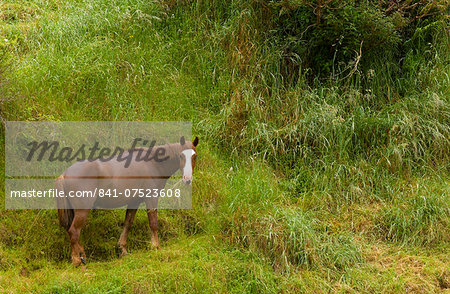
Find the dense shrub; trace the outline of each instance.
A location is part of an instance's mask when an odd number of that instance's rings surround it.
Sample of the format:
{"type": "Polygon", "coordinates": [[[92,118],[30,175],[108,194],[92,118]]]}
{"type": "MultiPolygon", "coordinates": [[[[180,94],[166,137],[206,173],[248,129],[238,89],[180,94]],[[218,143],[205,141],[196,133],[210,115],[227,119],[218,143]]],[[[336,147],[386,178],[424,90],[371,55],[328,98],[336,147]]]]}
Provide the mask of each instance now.
{"type": "MultiPolygon", "coordinates": [[[[228,98],[222,111],[209,122],[204,130],[225,148],[233,152],[264,156],[277,166],[290,168],[299,165],[318,166],[318,171],[340,162],[364,159],[388,168],[391,172],[408,175],[413,169],[445,165],[449,156],[448,102],[445,98],[448,93],[448,69],[449,42],[444,2],[408,1],[385,2],[361,1],[233,1],[230,5],[221,7],[229,12],[221,23],[226,30],[224,35],[212,35],[227,50],[233,72],[228,98]],[[231,150],[229,146],[241,146],[231,150]]],[[[202,6],[207,16],[213,8],[202,6]]]]}

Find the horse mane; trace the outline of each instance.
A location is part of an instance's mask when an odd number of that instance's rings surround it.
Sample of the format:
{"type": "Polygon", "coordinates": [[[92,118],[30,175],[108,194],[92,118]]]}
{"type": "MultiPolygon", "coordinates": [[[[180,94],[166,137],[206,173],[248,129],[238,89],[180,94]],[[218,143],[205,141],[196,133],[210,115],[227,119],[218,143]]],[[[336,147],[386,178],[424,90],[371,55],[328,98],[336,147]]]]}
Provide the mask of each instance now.
{"type": "MultiPolygon", "coordinates": [[[[180,154],[182,149],[182,145],[179,143],[167,143],[169,144],[160,145],[156,145],[152,147],[152,151],[151,154],[153,154],[158,148],[162,148],[166,150],[166,156],[167,154],[170,158],[174,157],[176,158],[180,154]]],[[[129,152],[141,151],[145,152],[150,148],[146,147],[134,147],[136,148],[132,148],[125,151],[123,152],[129,152]]]]}

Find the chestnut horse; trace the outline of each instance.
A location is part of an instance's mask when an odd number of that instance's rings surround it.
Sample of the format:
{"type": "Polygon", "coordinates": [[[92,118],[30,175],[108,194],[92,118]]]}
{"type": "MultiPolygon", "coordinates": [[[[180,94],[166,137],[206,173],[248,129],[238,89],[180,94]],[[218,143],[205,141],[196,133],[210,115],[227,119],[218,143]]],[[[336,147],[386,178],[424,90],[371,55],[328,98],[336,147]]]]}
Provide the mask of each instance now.
{"type": "MultiPolygon", "coordinates": [[[[131,153],[132,159],[131,163],[127,168],[116,156],[107,161],[99,159],[91,161],[80,161],[67,168],[63,174],[56,181],[55,188],[65,192],[65,196],[70,191],[96,191],[100,188],[110,191],[123,191],[137,188],[151,190],[164,189],[167,181],[174,173],[180,170],[183,176],[183,182],[189,186],[192,181],[192,173],[195,165],[196,155],[196,147],[198,143],[198,137],[192,142],[186,141],[182,136],[179,143],[156,146],[151,149],[143,148],[138,148],[124,152],[125,156],[131,153]],[[149,155],[153,156],[157,153],[164,154],[166,160],[162,161],[153,160],[149,161],[138,160],[136,156],[144,151],[148,151],[149,155]]],[[[97,193],[93,193],[91,198],[57,197],[58,215],[61,226],[67,230],[71,244],[72,262],[75,266],[86,263],[86,255],[83,247],[79,241],[81,230],[85,223],[90,210],[95,207],[110,208],[127,207],[123,230],[120,236],[118,243],[122,256],[127,254],[126,246],[128,234],[133,222],[138,207],[143,201],[146,205],[153,247],[159,248],[157,216],[157,197],[133,197],[125,196],[123,192],[113,198],[107,197],[99,197],[97,193]]]]}

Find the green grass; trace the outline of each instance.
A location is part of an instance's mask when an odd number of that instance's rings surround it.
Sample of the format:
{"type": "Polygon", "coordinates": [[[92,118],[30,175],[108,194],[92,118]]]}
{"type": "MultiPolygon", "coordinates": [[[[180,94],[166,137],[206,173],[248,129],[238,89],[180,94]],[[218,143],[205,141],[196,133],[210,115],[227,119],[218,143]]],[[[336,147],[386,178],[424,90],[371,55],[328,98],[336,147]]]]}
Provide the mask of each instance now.
{"type": "Polygon", "coordinates": [[[273,293],[283,291],[289,293],[296,293],[300,291],[329,292],[352,292],[415,291],[435,291],[439,286],[439,279],[448,279],[445,262],[438,258],[446,256],[441,253],[436,253],[434,258],[418,256],[410,253],[391,251],[379,251],[383,246],[378,245],[376,250],[366,257],[369,261],[366,265],[350,268],[337,274],[323,269],[311,270],[294,269],[287,273],[274,271],[269,262],[251,251],[237,249],[211,237],[182,238],[167,244],[159,251],[142,251],[134,252],[125,258],[108,261],[90,262],[85,272],[68,264],[45,261],[15,265],[0,275],[2,291],[11,292],[70,293],[96,293],[100,292],[117,293],[179,292],[184,293],[201,292],[218,293],[266,292],[273,293]],[[432,283],[424,282],[423,278],[432,283]]]}
{"type": "MultiPolygon", "coordinates": [[[[129,256],[119,260],[115,249],[124,216],[124,210],[93,211],[81,236],[89,261],[86,272],[69,264],[69,243],[65,232],[58,225],[55,211],[6,210],[0,200],[0,292],[84,293],[105,292],[236,292],[313,292],[392,293],[449,291],[449,195],[450,129],[448,33],[436,33],[430,42],[421,42],[421,36],[437,24],[419,30],[404,47],[403,65],[394,65],[391,55],[374,57],[371,75],[361,70],[345,81],[335,76],[327,80],[311,79],[310,70],[293,66],[297,71],[286,76],[286,55],[274,34],[267,7],[251,1],[207,1],[191,2],[130,0],[124,1],[33,1],[10,0],[0,3],[0,108],[2,120],[192,120],[194,134],[200,136],[199,155],[193,186],[193,210],[159,211],[161,251],[151,250],[149,230],[145,213],[139,211],[129,237],[129,256]]],[[[3,125],[0,149],[4,152],[3,125]]]]}

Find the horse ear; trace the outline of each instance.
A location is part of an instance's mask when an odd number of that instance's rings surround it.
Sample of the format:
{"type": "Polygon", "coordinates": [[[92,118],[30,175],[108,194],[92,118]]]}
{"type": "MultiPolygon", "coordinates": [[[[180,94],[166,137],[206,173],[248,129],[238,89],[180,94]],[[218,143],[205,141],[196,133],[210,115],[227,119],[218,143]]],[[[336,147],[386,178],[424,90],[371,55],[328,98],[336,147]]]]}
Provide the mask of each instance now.
{"type": "Polygon", "coordinates": [[[185,138],[183,135],[180,139],[180,144],[183,145],[185,144],[185,138]]]}
{"type": "Polygon", "coordinates": [[[195,138],[193,142],[193,146],[196,147],[198,145],[199,139],[200,138],[196,137],[195,138]]]}

